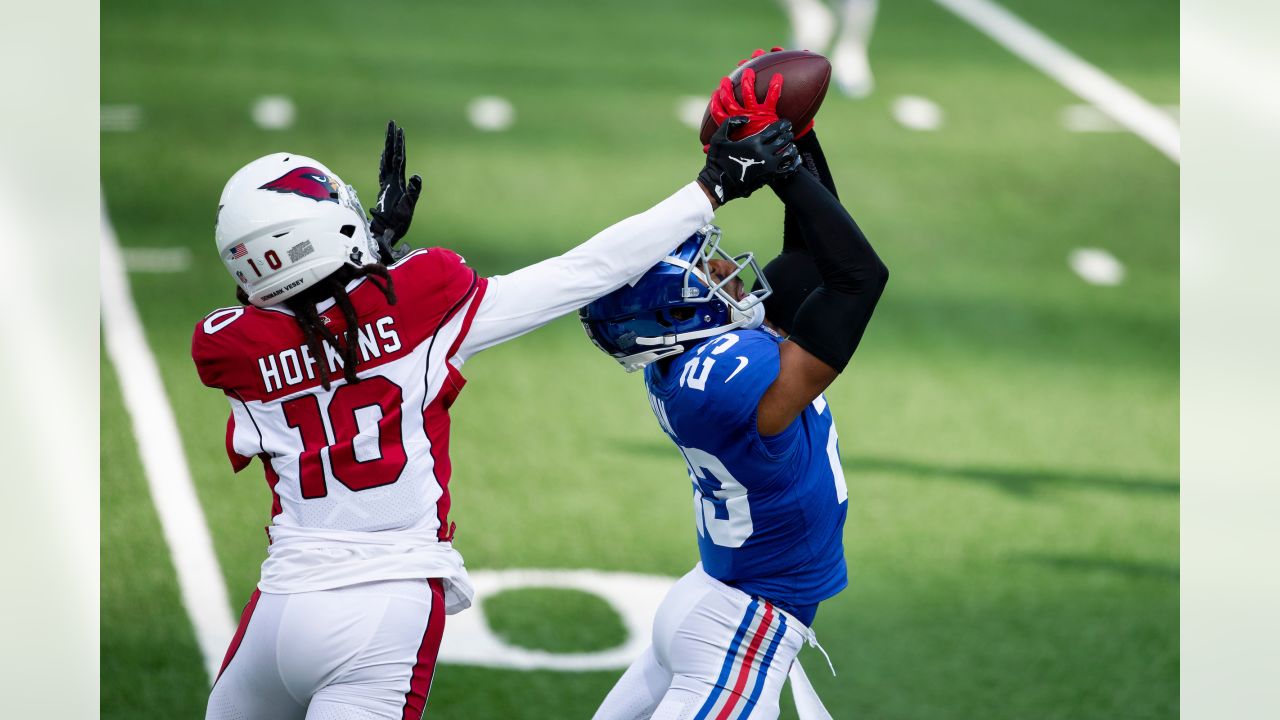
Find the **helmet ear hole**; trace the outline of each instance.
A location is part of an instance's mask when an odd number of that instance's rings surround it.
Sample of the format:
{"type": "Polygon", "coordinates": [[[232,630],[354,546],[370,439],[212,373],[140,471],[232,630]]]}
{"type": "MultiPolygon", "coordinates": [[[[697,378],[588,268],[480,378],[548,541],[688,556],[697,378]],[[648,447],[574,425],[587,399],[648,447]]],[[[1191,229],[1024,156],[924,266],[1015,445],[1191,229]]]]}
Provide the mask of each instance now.
{"type": "Polygon", "coordinates": [[[353,238],[356,228],[354,225],[347,224],[349,225],[344,225],[340,228],[339,232],[349,238],[353,238]]]}
{"type": "Polygon", "coordinates": [[[670,310],[669,313],[673,319],[683,322],[692,318],[695,314],[695,309],[691,307],[678,307],[670,310]]]}

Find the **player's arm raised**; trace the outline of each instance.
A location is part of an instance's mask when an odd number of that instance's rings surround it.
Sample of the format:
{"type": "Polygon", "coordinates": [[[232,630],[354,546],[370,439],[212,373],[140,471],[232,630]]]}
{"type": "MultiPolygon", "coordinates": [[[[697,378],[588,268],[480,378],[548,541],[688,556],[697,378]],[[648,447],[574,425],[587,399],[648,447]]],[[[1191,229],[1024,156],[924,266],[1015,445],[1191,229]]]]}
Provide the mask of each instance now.
{"type": "Polygon", "coordinates": [[[649,210],[616,223],[568,252],[502,276],[492,277],[458,356],[464,360],[480,351],[529,332],[562,315],[575,310],[639,277],[714,217],[714,209],[724,202],[747,196],[768,181],[794,171],[799,162],[789,121],[777,121],[756,135],[733,141],[728,135],[747,123],[747,117],[735,117],[724,123],[711,141],[705,166],[694,181],[649,210]]]}
{"type": "Polygon", "coordinates": [[[795,219],[807,251],[813,256],[823,283],[812,291],[796,311],[788,341],[779,345],[780,367],[778,377],[761,398],[757,415],[757,430],[763,435],[779,434],[844,370],[858,345],[888,279],[888,271],[856,223],[834,195],[813,173],[805,171],[775,180],[771,185],[787,208],[788,219],[795,219]]]}

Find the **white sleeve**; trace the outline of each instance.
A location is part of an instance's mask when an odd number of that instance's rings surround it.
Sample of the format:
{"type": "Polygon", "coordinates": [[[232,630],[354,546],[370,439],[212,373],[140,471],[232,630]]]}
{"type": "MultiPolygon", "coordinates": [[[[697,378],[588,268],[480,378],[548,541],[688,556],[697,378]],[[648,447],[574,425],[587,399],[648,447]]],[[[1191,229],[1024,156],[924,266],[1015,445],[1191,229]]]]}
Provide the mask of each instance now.
{"type": "Polygon", "coordinates": [[[491,277],[469,331],[455,357],[459,364],[478,352],[531,331],[562,315],[580,308],[641,276],[673,249],[714,218],[714,211],[702,188],[694,181],[651,209],[618,222],[568,252],[502,276],[491,277]]]}

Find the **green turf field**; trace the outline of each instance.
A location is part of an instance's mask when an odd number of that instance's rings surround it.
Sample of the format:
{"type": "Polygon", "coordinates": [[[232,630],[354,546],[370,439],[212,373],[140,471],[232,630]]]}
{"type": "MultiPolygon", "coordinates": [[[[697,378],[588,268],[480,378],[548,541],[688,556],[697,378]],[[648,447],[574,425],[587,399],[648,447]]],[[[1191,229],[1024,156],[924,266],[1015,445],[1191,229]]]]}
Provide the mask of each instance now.
{"type": "MultiPolygon", "coordinates": [[[[1171,718],[1178,713],[1178,166],[1131,134],[1066,132],[1058,114],[1079,99],[928,0],[884,0],[872,46],[877,93],[861,103],[830,94],[817,123],[843,198],[893,272],[889,287],[851,368],[828,394],[839,423],[850,496],[846,543],[852,585],[822,607],[815,627],[841,675],[832,679],[815,650],[800,655],[835,718],[1171,718]],[[1089,286],[1068,269],[1065,257],[1076,247],[1105,247],[1129,268],[1120,287],[1089,286]],[[896,95],[928,96],[947,113],[943,129],[925,134],[900,128],[888,110],[896,95]]],[[[224,399],[199,384],[189,358],[190,329],[208,310],[233,303],[232,286],[213,250],[212,225],[220,186],[240,164],[285,149],[318,157],[373,200],[384,124],[392,116],[407,127],[411,168],[425,175],[427,189],[409,241],[455,248],[484,274],[507,271],[568,248],[609,223],[646,208],[693,178],[702,162],[696,138],[674,115],[680,96],[705,93],[747,50],[787,41],[785,17],[773,2],[534,2],[262,3],[236,0],[219,3],[109,2],[102,6],[102,103],[139,105],[141,127],[102,135],[101,172],[109,214],[124,247],[190,247],[194,265],[184,273],[132,273],[134,295],[176,414],[220,563],[237,611],[257,580],[270,499],[258,467],[234,476],[223,457],[224,399]],[[485,93],[507,97],[519,116],[507,133],[481,133],[467,123],[464,104],[485,93]],[[297,104],[297,123],[285,132],[258,129],[247,109],[260,94],[286,94],[297,104]]],[[[468,387],[454,408],[452,511],[469,568],[591,568],[679,576],[697,559],[684,466],[654,423],[638,377],[625,375],[587,342],[575,319],[567,319],[470,361],[468,387]]],[[[104,360],[102,407],[102,711],[106,718],[200,717],[208,686],[119,393],[116,369],[104,360]]],[[[1178,104],[1178,4],[1169,0],[1010,0],[1006,6],[1159,106],[1178,104]]],[[[444,665],[434,681],[429,718],[587,718],[620,672],[524,672],[444,665]]],[[[612,645],[621,627],[594,599],[528,591],[487,604],[495,629],[518,642],[557,651],[612,645]]],[[[727,245],[771,256],[780,241],[781,207],[766,191],[719,213],[727,245]]]]}

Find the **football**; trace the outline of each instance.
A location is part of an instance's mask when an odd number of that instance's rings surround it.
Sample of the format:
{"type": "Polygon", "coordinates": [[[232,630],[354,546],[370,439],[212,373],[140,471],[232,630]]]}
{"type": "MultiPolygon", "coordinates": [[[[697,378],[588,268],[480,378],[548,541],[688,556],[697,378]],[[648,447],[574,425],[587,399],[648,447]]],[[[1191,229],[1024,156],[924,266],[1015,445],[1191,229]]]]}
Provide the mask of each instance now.
{"type": "MultiPolygon", "coordinates": [[[[740,82],[743,71],[750,67],[756,74],[755,87],[758,101],[764,101],[770,81],[776,73],[782,73],[785,78],[777,108],[779,117],[787,119],[798,129],[808,124],[818,112],[827,91],[831,76],[831,64],[823,55],[805,50],[788,50],[767,53],[751,60],[738,68],[729,76],[733,84],[738,102],[742,101],[740,82]]],[[[718,127],[718,123],[711,117],[709,103],[701,124],[700,139],[705,146],[718,127]]]]}

